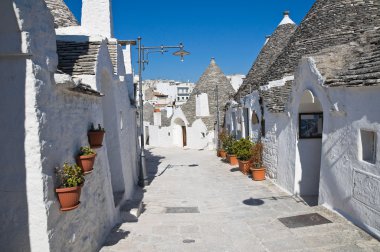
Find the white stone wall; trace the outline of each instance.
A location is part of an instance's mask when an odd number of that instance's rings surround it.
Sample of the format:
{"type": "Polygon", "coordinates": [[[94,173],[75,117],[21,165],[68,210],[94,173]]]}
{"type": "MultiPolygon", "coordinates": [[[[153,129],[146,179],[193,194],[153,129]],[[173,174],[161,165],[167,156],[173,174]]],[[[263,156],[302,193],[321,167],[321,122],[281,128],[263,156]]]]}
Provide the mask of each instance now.
{"type": "MultiPolygon", "coordinates": [[[[309,187],[319,179],[319,203],[339,213],[376,236],[380,238],[380,200],[379,196],[380,180],[380,145],[378,141],[380,134],[380,114],[378,114],[380,87],[330,88],[323,85],[324,79],[316,67],[314,60],[310,58],[304,58],[300,64],[294,79],[293,91],[288,104],[288,113],[271,113],[265,109],[264,113],[266,133],[263,139],[264,147],[264,163],[267,168],[268,175],[282,188],[290,193],[299,194],[308,194],[309,187]],[[321,104],[324,115],[323,135],[321,144],[316,144],[314,140],[306,140],[298,139],[298,118],[299,112],[318,112],[319,110],[308,105],[299,110],[302,97],[305,90],[309,90],[321,104]],[[377,141],[376,146],[376,162],[372,163],[361,160],[362,143],[360,133],[362,129],[375,132],[377,141]],[[309,165],[302,164],[301,159],[308,159],[309,165]],[[310,141],[306,145],[305,141],[310,141]],[[310,181],[306,180],[305,175],[310,181]]],[[[236,133],[236,108],[230,107],[226,115],[226,128],[230,124],[231,133],[236,133]]],[[[252,94],[245,103],[260,116],[260,108],[257,102],[258,95],[252,94]]],[[[251,126],[252,134],[256,130],[251,126]]]]}
{"type": "Polygon", "coordinates": [[[198,119],[193,122],[192,126],[188,128],[188,145],[187,147],[191,149],[204,149],[213,146],[212,139],[210,139],[209,133],[206,126],[202,121],[201,119],[198,119]]]}
{"type": "MultiPolygon", "coordinates": [[[[319,203],[340,213],[357,224],[380,237],[380,213],[378,207],[378,193],[380,173],[380,163],[379,159],[373,164],[360,160],[360,129],[365,129],[373,131],[379,136],[380,128],[380,116],[377,111],[379,104],[378,98],[380,91],[378,87],[342,88],[327,88],[323,86],[323,79],[316,68],[312,59],[304,59],[299,67],[296,77],[296,84],[293,89],[290,111],[291,121],[283,133],[291,137],[280,139],[283,145],[289,146],[288,159],[284,158],[279,163],[278,167],[284,167],[295,179],[293,188],[282,180],[278,180],[279,184],[292,191],[297,187],[297,176],[300,172],[300,168],[295,159],[296,153],[296,138],[299,104],[304,90],[311,90],[322,104],[324,115],[324,123],[322,143],[319,196],[319,203]],[[371,185],[370,190],[367,185],[371,185]]],[[[379,143],[377,143],[376,155],[379,156],[379,143]]]]}
{"type": "MultiPolygon", "coordinates": [[[[128,97],[128,83],[119,76],[114,76],[106,42],[103,41],[98,57],[95,78],[82,76],[86,83],[103,92],[104,75],[110,87],[105,97],[97,97],[71,91],[67,89],[74,84],[67,75],[54,74],[57,65],[56,42],[53,19],[44,2],[36,0],[31,5],[29,1],[17,0],[2,2],[0,8],[12,17],[12,13],[16,14],[20,40],[14,53],[25,53],[29,55],[18,55],[16,59],[0,56],[0,71],[9,85],[3,85],[1,93],[8,96],[2,97],[0,117],[5,128],[1,137],[4,148],[0,163],[6,170],[1,179],[0,195],[6,204],[1,215],[0,244],[0,251],[95,251],[100,247],[108,232],[118,220],[118,207],[115,207],[112,189],[112,168],[109,164],[110,153],[119,153],[121,177],[124,187],[122,200],[132,197],[137,179],[135,108],[131,107],[128,97]],[[110,146],[106,140],[103,147],[99,149],[93,172],[85,177],[86,181],[82,191],[80,206],[75,210],[62,213],[55,193],[56,183],[55,168],[66,162],[74,163],[80,146],[87,145],[87,131],[92,123],[105,125],[104,114],[104,100],[112,96],[114,112],[110,118],[112,127],[106,127],[106,139],[113,134],[119,141],[119,146],[110,146]]],[[[13,40],[14,46],[18,42],[13,40]]]]}
{"type": "Polygon", "coordinates": [[[173,145],[172,131],[171,127],[162,127],[151,125],[149,127],[149,145],[153,147],[169,147],[173,145]]]}
{"type": "Polygon", "coordinates": [[[39,86],[49,80],[50,76],[49,70],[55,69],[57,63],[53,19],[43,1],[36,0],[31,5],[29,1],[21,0],[11,1],[7,0],[0,3],[1,14],[0,19],[3,24],[0,28],[0,34],[2,38],[0,45],[0,74],[2,81],[0,96],[0,119],[2,123],[2,129],[0,136],[2,140],[0,162],[2,169],[2,175],[0,179],[0,196],[2,200],[2,211],[0,217],[0,251],[49,251],[46,211],[44,201],[44,183],[46,176],[42,171],[42,159],[40,153],[39,131],[38,130],[39,120],[35,106],[39,86]]]}

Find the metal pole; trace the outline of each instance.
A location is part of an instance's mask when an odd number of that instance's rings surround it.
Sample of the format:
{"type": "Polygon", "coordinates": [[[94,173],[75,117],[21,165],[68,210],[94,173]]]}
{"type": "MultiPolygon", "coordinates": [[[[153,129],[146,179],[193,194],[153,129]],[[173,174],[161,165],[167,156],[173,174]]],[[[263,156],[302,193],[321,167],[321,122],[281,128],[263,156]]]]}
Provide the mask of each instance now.
{"type": "Polygon", "coordinates": [[[220,146],[219,134],[220,132],[220,125],[219,110],[219,106],[218,89],[218,85],[216,85],[216,97],[217,113],[217,150],[219,150],[220,146]]]}
{"type": "Polygon", "coordinates": [[[145,142],[144,135],[143,114],[143,101],[142,80],[142,57],[143,53],[141,45],[141,37],[138,37],[138,59],[139,73],[138,71],[139,77],[139,95],[140,117],[140,134],[141,140],[140,163],[139,185],[139,186],[143,187],[147,185],[148,185],[148,179],[147,175],[145,158],[144,145],[144,140],[145,142]]]}

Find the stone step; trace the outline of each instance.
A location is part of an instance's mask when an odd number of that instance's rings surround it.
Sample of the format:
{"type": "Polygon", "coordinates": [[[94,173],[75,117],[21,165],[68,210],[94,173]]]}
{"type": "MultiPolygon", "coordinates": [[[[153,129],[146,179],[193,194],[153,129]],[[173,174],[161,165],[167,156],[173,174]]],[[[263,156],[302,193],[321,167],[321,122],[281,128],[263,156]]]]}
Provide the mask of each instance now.
{"type": "Polygon", "coordinates": [[[120,214],[121,220],[123,223],[126,222],[137,222],[139,217],[143,210],[143,204],[142,200],[129,200],[124,203],[124,204],[120,209],[120,214]]]}

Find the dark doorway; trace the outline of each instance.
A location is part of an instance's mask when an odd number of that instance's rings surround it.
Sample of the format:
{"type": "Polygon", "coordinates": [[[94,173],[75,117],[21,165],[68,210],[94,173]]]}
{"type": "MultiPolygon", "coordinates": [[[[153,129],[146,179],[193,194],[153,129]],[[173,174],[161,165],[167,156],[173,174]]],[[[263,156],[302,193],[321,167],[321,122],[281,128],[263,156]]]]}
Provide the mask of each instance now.
{"type": "Polygon", "coordinates": [[[182,126],[182,130],[183,142],[183,147],[187,146],[187,139],[186,130],[186,126],[182,126]]]}

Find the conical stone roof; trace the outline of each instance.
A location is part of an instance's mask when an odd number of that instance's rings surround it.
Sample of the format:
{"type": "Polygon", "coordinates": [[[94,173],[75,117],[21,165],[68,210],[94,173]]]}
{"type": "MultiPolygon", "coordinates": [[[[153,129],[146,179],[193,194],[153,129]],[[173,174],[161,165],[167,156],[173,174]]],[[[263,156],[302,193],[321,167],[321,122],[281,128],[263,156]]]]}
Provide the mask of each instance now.
{"type": "Polygon", "coordinates": [[[73,14],[64,2],[63,0],[45,0],[46,4],[54,18],[55,28],[73,26],[77,26],[79,25],[77,20],[76,19],[73,14]]]}
{"type": "Polygon", "coordinates": [[[289,18],[289,12],[284,12],[284,17],[272,35],[270,36],[257,57],[246,77],[242,85],[237,92],[235,96],[235,100],[250,93],[250,91],[257,90],[261,83],[260,82],[263,77],[267,72],[270,67],[286,45],[297,27],[295,23],[289,18]]]}
{"type": "MultiPolygon", "coordinates": [[[[304,56],[315,54],[327,48],[359,41],[362,36],[366,31],[370,30],[379,25],[380,17],[380,0],[317,0],[295,32],[287,45],[271,66],[266,75],[262,80],[260,84],[265,85],[272,81],[281,79],[285,76],[294,75],[294,71],[300,60],[304,56]]],[[[286,110],[285,105],[289,98],[292,82],[289,80],[285,86],[273,88],[267,91],[262,92],[264,99],[269,111],[276,112],[283,112],[286,110]]]]}
{"type": "Polygon", "coordinates": [[[189,123],[192,124],[196,119],[201,118],[207,127],[208,130],[213,130],[217,112],[216,95],[215,90],[217,85],[218,87],[219,108],[220,112],[220,121],[222,122],[224,117],[224,113],[223,109],[224,105],[228,102],[235,92],[230,82],[224,74],[216,63],[214,59],[212,59],[209,65],[198,81],[190,96],[188,100],[181,108],[185,115],[189,123]],[[208,100],[210,116],[204,117],[196,117],[196,94],[199,93],[206,93],[208,96],[208,100]]]}

